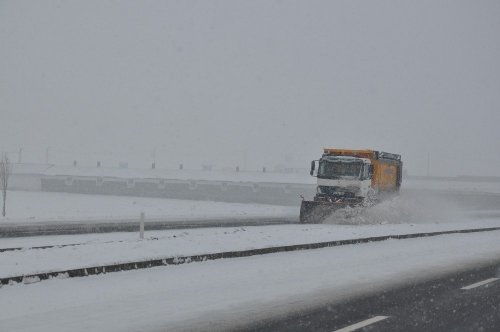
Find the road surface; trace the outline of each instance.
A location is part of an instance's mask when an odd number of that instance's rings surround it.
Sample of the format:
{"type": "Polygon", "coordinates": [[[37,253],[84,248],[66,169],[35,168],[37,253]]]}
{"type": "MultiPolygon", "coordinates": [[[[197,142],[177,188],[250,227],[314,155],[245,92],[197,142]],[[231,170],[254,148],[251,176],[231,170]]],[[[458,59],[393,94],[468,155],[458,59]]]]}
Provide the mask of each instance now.
{"type": "Polygon", "coordinates": [[[362,331],[374,332],[379,331],[500,331],[500,262],[496,263],[489,266],[470,270],[457,274],[452,274],[438,279],[372,295],[347,302],[328,305],[308,311],[290,314],[281,320],[259,323],[242,331],[327,331],[331,332],[362,331]]]}

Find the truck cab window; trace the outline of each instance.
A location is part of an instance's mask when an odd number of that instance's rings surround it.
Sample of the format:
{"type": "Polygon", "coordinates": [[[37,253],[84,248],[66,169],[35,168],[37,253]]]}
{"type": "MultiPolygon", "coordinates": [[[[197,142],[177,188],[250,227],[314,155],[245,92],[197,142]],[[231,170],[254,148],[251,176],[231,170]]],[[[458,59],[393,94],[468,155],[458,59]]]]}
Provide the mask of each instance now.
{"type": "Polygon", "coordinates": [[[359,178],[360,174],[361,176],[362,165],[361,163],[345,162],[337,162],[321,161],[318,174],[318,177],[323,178],[335,179],[345,177],[354,177],[359,178]]]}
{"type": "Polygon", "coordinates": [[[369,168],[370,170],[370,165],[366,164],[363,167],[363,172],[362,179],[367,180],[365,179],[370,179],[369,168]]]}

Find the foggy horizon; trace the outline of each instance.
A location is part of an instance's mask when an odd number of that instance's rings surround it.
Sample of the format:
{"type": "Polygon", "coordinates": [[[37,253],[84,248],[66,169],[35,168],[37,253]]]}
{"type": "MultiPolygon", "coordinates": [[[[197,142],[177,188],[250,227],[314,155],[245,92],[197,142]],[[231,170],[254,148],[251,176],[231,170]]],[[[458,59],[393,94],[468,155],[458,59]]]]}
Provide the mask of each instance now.
{"type": "Polygon", "coordinates": [[[128,162],[129,167],[149,168],[154,160],[158,168],[174,168],[182,162],[189,169],[211,164],[216,168],[239,166],[247,170],[273,169],[278,164],[307,169],[311,160],[319,158],[324,147],[380,150],[400,154],[409,175],[426,175],[428,154],[431,162],[430,174],[444,176],[469,175],[498,176],[500,132],[497,127],[500,122],[500,44],[498,40],[500,4],[494,1],[449,3],[430,1],[413,2],[245,1],[154,1],[136,2],[80,1],[0,2],[0,101],[0,151],[9,153],[11,160],[17,161],[17,152],[22,148],[22,161],[40,163],[48,162],[56,164],[94,166],[98,160],[108,167],[117,167],[119,162],[128,162]]]}

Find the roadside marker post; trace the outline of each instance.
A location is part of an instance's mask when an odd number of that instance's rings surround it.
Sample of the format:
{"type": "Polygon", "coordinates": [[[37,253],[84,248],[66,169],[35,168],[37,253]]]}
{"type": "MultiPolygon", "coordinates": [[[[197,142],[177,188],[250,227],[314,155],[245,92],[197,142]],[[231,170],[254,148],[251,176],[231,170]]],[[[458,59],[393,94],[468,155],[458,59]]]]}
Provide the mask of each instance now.
{"type": "Polygon", "coordinates": [[[140,217],[140,239],[142,240],[144,237],[144,225],[145,213],[143,212],[141,212],[140,217]]]}

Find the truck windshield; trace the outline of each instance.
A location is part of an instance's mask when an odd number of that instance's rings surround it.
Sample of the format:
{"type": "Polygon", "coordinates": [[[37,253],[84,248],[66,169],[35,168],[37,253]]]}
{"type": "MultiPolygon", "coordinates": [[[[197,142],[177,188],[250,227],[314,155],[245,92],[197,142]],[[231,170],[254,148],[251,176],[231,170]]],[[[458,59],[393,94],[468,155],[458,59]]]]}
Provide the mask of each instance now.
{"type": "Polygon", "coordinates": [[[360,176],[362,165],[362,163],[354,162],[338,162],[320,161],[319,165],[318,176],[320,178],[335,179],[340,178],[347,177],[351,178],[356,177],[356,178],[360,176]]]}

